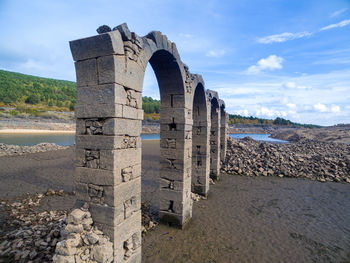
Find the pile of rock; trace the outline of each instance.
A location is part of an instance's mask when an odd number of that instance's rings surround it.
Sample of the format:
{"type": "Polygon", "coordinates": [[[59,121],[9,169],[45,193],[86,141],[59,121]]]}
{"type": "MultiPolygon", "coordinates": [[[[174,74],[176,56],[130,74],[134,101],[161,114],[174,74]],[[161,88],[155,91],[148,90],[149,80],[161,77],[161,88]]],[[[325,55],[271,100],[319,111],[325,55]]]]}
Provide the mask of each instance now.
{"type": "MultiPolygon", "coordinates": [[[[12,202],[6,201],[1,202],[0,209],[7,213],[8,217],[3,224],[0,233],[0,261],[11,262],[50,262],[57,243],[62,237],[62,230],[66,225],[65,221],[67,213],[66,211],[48,211],[40,212],[36,211],[41,201],[45,196],[43,193],[31,196],[29,195],[23,199],[12,202]]],[[[60,190],[58,191],[50,190],[45,195],[60,195],[67,194],[60,190]]]]}
{"type": "MultiPolygon", "coordinates": [[[[47,211],[42,211],[39,207],[43,198],[50,196],[60,196],[72,194],[59,190],[48,189],[45,194],[28,195],[21,199],[15,201],[3,200],[0,203],[0,210],[9,215],[1,226],[0,233],[0,262],[50,262],[53,260],[55,262],[111,262],[113,253],[112,244],[107,237],[93,225],[90,213],[85,208],[73,210],[68,216],[68,211],[64,210],[60,211],[55,210],[47,211]]],[[[153,214],[151,213],[149,204],[142,202],[142,231],[143,235],[156,227],[157,223],[153,214]]]]}
{"type": "Polygon", "coordinates": [[[346,182],[350,183],[350,145],[312,141],[313,140],[302,140],[296,143],[282,144],[275,144],[255,141],[249,137],[245,137],[244,139],[236,140],[229,138],[226,158],[222,166],[222,171],[231,174],[255,176],[301,177],[324,182],[327,181],[346,182]]]}
{"type": "Polygon", "coordinates": [[[66,262],[69,263],[83,263],[88,262],[109,263],[113,261],[113,244],[110,242],[108,237],[95,227],[92,226],[93,222],[90,214],[87,209],[82,208],[73,210],[68,216],[67,220],[67,224],[64,230],[64,239],[57,243],[55,253],[53,257],[53,262],[60,263],[66,262]]]}
{"type": "Polygon", "coordinates": [[[207,198],[203,196],[192,192],[191,194],[191,198],[193,202],[197,202],[201,200],[206,200],[207,198]]]}
{"type": "Polygon", "coordinates": [[[148,231],[149,231],[153,229],[157,226],[157,221],[156,223],[155,217],[151,212],[151,208],[149,204],[150,203],[144,202],[142,204],[141,202],[142,218],[142,226],[141,228],[143,237],[148,231]]]}
{"type": "Polygon", "coordinates": [[[0,143],[0,157],[3,156],[7,156],[20,155],[29,153],[33,153],[51,151],[62,149],[66,149],[70,146],[61,146],[57,145],[54,143],[40,143],[36,145],[32,146],[30,146],[8,145],[3,143],[0,143]]]}

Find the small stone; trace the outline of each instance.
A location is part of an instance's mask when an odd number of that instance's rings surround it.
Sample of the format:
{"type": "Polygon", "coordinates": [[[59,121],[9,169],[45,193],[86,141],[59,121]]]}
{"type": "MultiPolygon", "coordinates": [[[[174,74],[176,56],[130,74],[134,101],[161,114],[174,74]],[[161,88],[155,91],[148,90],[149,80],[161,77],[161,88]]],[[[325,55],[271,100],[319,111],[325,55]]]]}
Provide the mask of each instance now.
{"type": "Polygon", "coordinates": [[[74,256],[64,256],[55,254],[52,259],[53,261],[53,263],[75,263],[75,259],[74,256]]]}
{"type": "Polygon", "coordinates": [[[54,190],[50,188],[50,189],[47,190],[46,195],[47,196],[51,196],[55,194],[55,191],[54,190]]]}
{"type": "Polygon", "coordinates": [[[66,256],[71,256],[75,254],[77,250],[76,247],[72,246],[68,243],[67,244],[67,240],[63,240],[63,241],[57,243],[55,252],[59,255],[66,256]]]}
{"type": "Polygon", "coordinates": [[[70,223],[77,224],[81,224],[83,220],[84,219],[90,217],[91,217],[90,213],[85,211],[83,211],[80,209],[74,209],[68,216],[68,217],[67,221],[69,225],[70,223]]]}
{"type": "Polygon", "coordinates": [[[104,25],[100,26],[96,31],[99,33],[97,34],[100,34],[106,33],[112,31],[110,27],[106,25],[104,25]]]}
{"type": "Polygon", "coordinates": [[[68,233],[82,233],[84,230],[83,225],[79,224],[77,225],[69,224],[65,227],[64,231],[68,233]]]}
{"type": "Polygon", "coordinates": [[[36,251],[32,251],[31,253],[30,251],[29,257],[30,259],[34,259],[37,255],[37,252],[36,251]]]}
{"type": "Polygon", "coordinates": [[[87,236],[87,238],[90,244],[94,244],[98,242],[99,240],[99,236],[96,234],[92,232],[93,233],[89,233],[87,236]]]}
{"type": "Polygon", "coordinates": [[[94,260],[95,260],[99,263],[109,263],[113,261],[113,247],[111,242],[109,242],[103,245],[94,246],[92,249],[91,254],[94,260]]]}
{"type": "Polygon", "coordinates": [[[92,226],[93,222],[92,218],[90,216],[89,218],[85,218],[82,222],[82,223],[84,230],[90,230],[92,226]]]}

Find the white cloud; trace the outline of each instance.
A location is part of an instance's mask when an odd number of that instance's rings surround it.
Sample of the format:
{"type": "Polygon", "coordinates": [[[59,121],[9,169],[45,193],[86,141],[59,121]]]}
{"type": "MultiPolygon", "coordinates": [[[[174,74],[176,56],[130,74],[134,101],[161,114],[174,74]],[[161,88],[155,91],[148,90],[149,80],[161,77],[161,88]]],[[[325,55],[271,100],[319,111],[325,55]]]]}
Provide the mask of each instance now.
{"type": "Polygon", "coordinates": [[[347,8],[343,8],[343,9],[338,10],[330,14],[331,19],[332,18],[338,16],[343,13],[347,10],[347,8]]]}
{"type": "Polygon", "coordinates": [[[295,109],[297,107],[296,104],[291,103],[287,103],[286,105],[288,108],[295,109]]]}
{"type": "Polygon", "coordinates": [[[347,109],[350,109],[350,105],[348,105],[344,107],[347,109]]]}
{"type": "Polygon", "coordinates": [[[298,85],[294,82],[287,82],[282,85],[282,86],[289,89],[308,89],[308,87],[306,86],[298,85]]]}
{"type": "Polygon", "coordinates": [[[179,33],[179,36],[183,38],[191,38],[194,36],[192,34],[184,33],[179,33]]]}
{"type": "Polygon", "coordinates": [[[259,60],[256,65],[254,65],[248,68],[247,73],[250,74],[256,74],[264,70],[272,70],[281,69],[283,68],[282,63],[284,60],[283,58],[275,55],[270,55],[269,57],[262,59],[259,60]]]}
{"type": "Polygon", "coordinates": [[[249,111],[246,109],[241,109],[243,110],[238,110],[234,111],[234,113],[242,116],[249,116],[249,111]]]}
{"type": "Polygon", "coordinates": [[[344,20],[338,23],[329,25],[320,29],[320,31],[328,30],[331,29],[335,28],[342,27],[346,26],[350,24],[350,19],[346,20],[344,20]]]}
{"type": "Polygon", "coordinates": [[[295,39],[311,36],[312,34],[312,33],[305,31],[303,32],[294,33],[286,32],[279,34],[272,35],[260,38],[257,39],[257,42],[264,44],[268,44],[276,42],[280,43],[283,42],[295,39]]]}
{"type": "Polygon", "coordinates": [[[207,52],[206,55],[208,57],[212,57],[216,58],[221,57],[226,54],[226,51],[224,50],[211,50],[207,52]]]}
{"type": "Polygon", "coordinates": [[[340,107],[337,105],[332,105],[331,110],[332,113],[340,113],[340,107]]]}
{"type": "Polygon", "coordinates": [[[328,110],[327,106],[323,104],[319,103],[318,103],[314,105],[314,109],[317,111],[322,112],[327,112],[328,110]]]}
{"type": "Polygon", "coordinates": [[[259,116],[271,118],[276,117],[285,117],[287,116],[287,112],[283,111],[280,111],[272,109],[266,107],[262,107],[256,111],[256,115],[259,116]]]}

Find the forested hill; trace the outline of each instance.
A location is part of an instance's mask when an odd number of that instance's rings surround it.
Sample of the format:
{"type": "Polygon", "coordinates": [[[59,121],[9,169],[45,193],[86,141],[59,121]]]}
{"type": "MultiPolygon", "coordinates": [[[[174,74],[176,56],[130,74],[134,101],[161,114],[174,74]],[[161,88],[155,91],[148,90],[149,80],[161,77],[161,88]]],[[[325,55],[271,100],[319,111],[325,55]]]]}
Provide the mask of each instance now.
{"type": "MultiPolygon", "coordinates": [[[[42,109],[51,110],[68,110],[73,111],[76,103],[76,86],[75,82],[45,78],[18,73],[0,70],[0,106],[15,106],[13,107],[21,106],[22,109],[25,106],[32,107],[38,106],[42,109]]],[[[160,101],[152,99],[151,97],[143,97],[143,108],[146,114],[150,114],[156,118],[156,115],[159,114],[160,108],[160,101]]]]}
{"type": "Polygon", "coordinates": [[[39,77],[17,73],[1,70],[0,71],[0,103],[4,105],[10,105],[15,106],[21,104],[41,105],[61,107],[73,110],[76,102],[75,94],[76,92],[75,83],[70,81],[59,80],[39,77]]]}
{"type": "MultiPolygon", "coordinates": [[[[76,103],[76,86],[75,82],[45,78],[0,70],[0,106],[8,106],[17,107],[17,110],[28,113],[28,107],[30,109],[29,113],[38,109],[41,111],[53,110],[66,111],[73,111],[76,103]]],[[[295,123],[281,118],[277,118],[274,120],[263,119],[254,117],[245,117],[238,115],[229,115],[229,124],[246,124],[277,125],[303,127],[317,127],[314,125],[308,125],[295,123]]],[[[160,101],[149,97],[143,97],[143,109],[145,113],[145,119],[154,120],[159,120],[160,105],[160,101]]]]}
{"type": "Polygon", "coordinates": [[[229,114],[229,124],[236,124],[257,125],[267,125],[288,126],[295,127],[314,128],[319,127],[321,126],[310,124],[304,124],[296,123],[286,119],[278,117],[273,120],[271,119],[265,119],[254,117],[253,116],[247,117],[239,115],[235,115],[229,114]]]}

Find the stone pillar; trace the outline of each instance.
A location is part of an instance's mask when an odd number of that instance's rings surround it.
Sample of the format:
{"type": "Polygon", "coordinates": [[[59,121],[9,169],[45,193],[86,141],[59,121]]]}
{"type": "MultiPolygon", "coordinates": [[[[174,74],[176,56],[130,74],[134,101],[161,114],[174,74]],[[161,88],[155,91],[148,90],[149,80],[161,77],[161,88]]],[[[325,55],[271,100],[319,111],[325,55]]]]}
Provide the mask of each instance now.
{"type": "Polygon", "coordinates": [[[77,119],[76,134],[76,171],[75,175],[77,202],[78,206],[88,202],[91,214],[96,226],[109,236],[113,244],[114,254],[114,262],[141,262],[141,144],[140,135],[143,116],[142,105],[142,82],[144,69],[135,61],[128,58],[124,52],[123,42],[119,31],[113,31],[92,37],[69,42],[75,63],[77,82],[77,102],[75,115],[77,119]]]}
{"type": "Polygon", "coordinates": [[[216,102],[212,102],[216,100],[215,97],[212,101],[211,108],[211,120],[210,141],[210,177],[214,180],[219,180],[220,168],[220,122],[221,116],[217,101],[216,102]]]}
{"type": "Polygon", "coordinates": [[[210,121],[210,105],[208,101],[202,84],[198,84],[196,90],[194,94],[193,105],[193,115],[192,158],[192,192],[205,196],[207,196],[209,189],[210,158],[210,147],[209,142],[211,122],[210,121]]]}
{"type": "MultiPolygon", "coordinates": [[[[192,90],[190,86],[185,89],[185,94],[174,94],[175,89],[170,88],[172,84],[168,75],[170,71],[163,67],[165,65],[158,65],[162,68],[158,68],[157,65],[153,65],[153,69],[158,72],[157,77],[161,90],[160,139],[160,209],[159,214],[160,220],[174,226],[183,227],[192,216],[191,183],[192,141],[192,114],[191,105],[189,102],[192,95],[192,90]],[[163,85],[163,80],[167,85],[168,89],[162,89],[163,85]],[[164,76],[161,72],[164,71],[164,76]]],[[[188,68],[183,68],[186,76],[188,72],[188,68]]],[[[189,86],[190,80],[186,78],[189,86]]]]}
{"type": "Polygon", "coordinates": [[[227,148],[228,126],[228,120],[229,116],[227,112],[225,111],[223,106],[225,102],[221,101],[220,114],[221,114],[220,133],[220,158],[223,163],[225,160],[227,148]]]}

